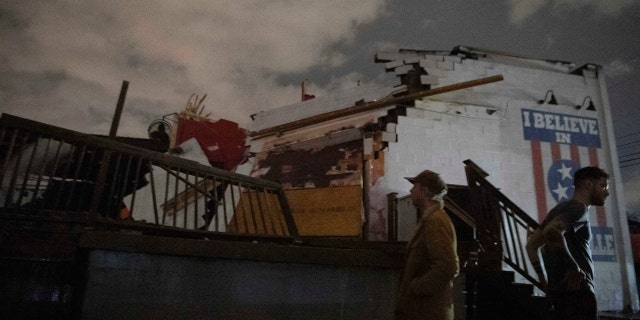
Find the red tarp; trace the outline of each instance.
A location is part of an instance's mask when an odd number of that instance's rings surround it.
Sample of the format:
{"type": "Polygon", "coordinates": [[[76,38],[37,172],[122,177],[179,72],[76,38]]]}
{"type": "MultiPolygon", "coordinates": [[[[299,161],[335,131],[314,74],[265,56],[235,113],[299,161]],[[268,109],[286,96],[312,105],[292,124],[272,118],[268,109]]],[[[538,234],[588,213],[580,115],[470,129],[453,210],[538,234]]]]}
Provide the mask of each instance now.
{"type": "Polygon", "coordinates": [[[235,170],[236,167],[243,162],[246,156],[246,149],[245,145],[246,137],[246,130],[239,127],[237,123],[223,119],[215,121],[190,119],[182,117],[178,117],[178,125],[176,137],[176,146],[189,139],[195,138],[206,155],[212,166],[231,171],[235,170]]]}

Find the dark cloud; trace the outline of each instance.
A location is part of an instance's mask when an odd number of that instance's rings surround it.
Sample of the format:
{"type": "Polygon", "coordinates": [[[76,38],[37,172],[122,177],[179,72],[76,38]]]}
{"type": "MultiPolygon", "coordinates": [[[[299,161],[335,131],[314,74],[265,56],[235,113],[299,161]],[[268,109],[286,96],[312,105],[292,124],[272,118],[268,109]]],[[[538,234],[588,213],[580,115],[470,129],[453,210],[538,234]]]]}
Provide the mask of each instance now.
{"type": "MultiPolygon", "coordinates": [[[[321,1],[283,1],[239,0],[235,1],[157,0],[67,1],[5,0],[0,2],[0,75],[0,111],[78,130],[107,133],[122,82],[127,79],[130,85],[119,135],[146,136],[146,128],[151,120],[182,109],[191,94],[208,94],[206,112],[244,124],[248,123],[250,114],[298,102],[300,98],[300,82],[306,78],[309,93],[322,95],[364,82],[393,82],[396,78],[374,62],[375,52],[400,48],[448,51],[459,45],[495,50],[533,58],[570,61],[576,64],[595,63],[605,67],[616,136],[638,132],[640,96],[639,60],[640,2],[632,0],[589,1],[581,0],[495,1],[491,0],[321,1]]],[[[640,172],[640,165],[631,168],[640,172]]]]}
{"type": "Polygon", "coordinates": [[[27,25],[25,20],[19,18],[13,11],[6,8],[0,8],[0,30],[6,31],[9,30],[17,30],[24,29],[27,25]]]}

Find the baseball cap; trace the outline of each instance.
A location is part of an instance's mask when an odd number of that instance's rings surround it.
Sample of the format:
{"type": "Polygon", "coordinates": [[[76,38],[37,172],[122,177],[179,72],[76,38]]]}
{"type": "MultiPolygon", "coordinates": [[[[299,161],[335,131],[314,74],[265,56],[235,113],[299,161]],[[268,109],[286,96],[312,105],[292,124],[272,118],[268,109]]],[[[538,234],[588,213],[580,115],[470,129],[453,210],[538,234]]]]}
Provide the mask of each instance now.
{"type": "Polygon", "coordinates": [[[425,170],[420,173],[414,177],[404,177],[413,184],[417,183],[428,188],[431,192],[436,194],[442,191],[447,189],[446,183],[442,180],[438,173],[429,170],[425,170]]]}

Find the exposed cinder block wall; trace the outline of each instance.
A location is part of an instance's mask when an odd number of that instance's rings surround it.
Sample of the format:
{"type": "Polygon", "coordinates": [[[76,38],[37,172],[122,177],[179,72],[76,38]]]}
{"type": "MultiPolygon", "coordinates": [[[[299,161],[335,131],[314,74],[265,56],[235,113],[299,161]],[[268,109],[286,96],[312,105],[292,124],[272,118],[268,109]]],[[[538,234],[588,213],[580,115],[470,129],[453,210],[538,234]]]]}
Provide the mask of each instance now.
{"type": "MultiPolygon", "coordinates": [[[[612,173],[608,136],[614,133],[606,124],[603,103],[598,81],[594,73],[586,72],[582,75],[569,74],[561,68],[533,69],[528,65],[509,65],[469,59],[447,59],[441,56],[428,55],[420,60],[420,65],[429,75],[421,77],[433,88],[498,74],[503,75],[505,81],[428,97],[421,101],[416,101],[415,108],[408,108],[406,117],[399,117],[395,130],[399,141],[390,144],[386,154],[385,181],[387,192],[397,192],[399,196],[407,195],[411,185],[402,177],[413,176],[426,168],[440,173],[447,183],[466,185],[463,160],[471,159],[491,175],[487,178],[506,195],[534,218],[538,218],[530,141],[523,139],[522,108],[598,119],[602,147],[597,150],[600,166],[612,173]],[[596,111],[578,110],[574,106],[581,104],[585,96],[590,96],[598,107],[596,111]],[[539,104],[538,100],[543,99],[547,90],[552,90],[559,105],[539,104]]],[[[617,248],[617,262],[596,262],[596,282],[599,307],[603,310],[619,310],[623,308],[623,290],[626,285],[621,278],[621,264],[625,264],[624,248],[617,248]]],[[[614,226],[613,217],[619,216],[615,190],[611,190],[613,194],[606,206],[607,226],[614,226]]],[[[562,158],[569,158],[568,147],[561,146],[562,158]]],[[[586,149],[580,149],[580,159],[590,159],[586,149]]],[[[592,225],[596,219],[594,207],[591,215],[592,225]]],[[[556,202],[548,202],[549,210],[556,202]]]]}
{"type": "MultiPolygon", "coordinates": [[[[487,51],[456,48],[458,53],[404,50],[376,54],[376,61],[383,62],[385,70],[398,77],[398,84],[380,92],[378,100],[395,88],[418,90],[440,87],[497,75],[504,76],[502,81],[427,97],[398,107],[407,109],[395,121],[384,126],[384,166],[384,175],[369,191],[369,205],[380,209],[386,206],[384,195],[395,192],[400,197],[407,195],[411,186],[403,177],[415,175],[425,168],[440,172],[447,183],[466,185],[463,160],[470,159],[490,174],[488,180],[537,221],[541,212],[552,208],[556,203],[548,187],[543,191],[546,208],[539,210],[534,183],[532,143],[524,138],[522,108],[570,116],[597,119],[602,146],[596,150],[598,165],[613,174],[619,174],[612,126],[605,83],[599,66],[587,65],[579,68],[567,62],[530,59],[487,51]],[[585,97],[590,97],[596,107],[596,111],[575,108],[583,103],[585,97]],[[558,105],[537,102],[547,97],[548,90],[552,90],[558,105]]],[[[595,263],[598,301],[602,310],[619,310],[628,305],[637,308],[638,303],[628,229],[622,198],[622,184],[613,180],[610,187],[612,194],[603,212],[592,209],[592,225],[605,227],[613,231],[613,240],[608,248],[593,246],[595,254],[597,250],[615,252],[614,262],[601,260],[595,263]]],[[[270,111],[256,118],[258,128],[274,119],[285,122],[298,120],[299,113],[290,111],[307,107],[303,103],[296,106],[288,106],[279,111],[270,111]],[[283,113],[294,117],[282,117],[283,113]]],[[[325,125],[317,124],[277,137],[279,141],[328,133],[325,125]]],[[[313,101],[319,109],[307,109],[302,111],[320,113],[339,108],[329,99],[313,101]]],[[[581,166],[589,165],[592,155],[584,148],[577,151],[581,166]]],[[[361,128],[363,115],[353,118],[339,119],[342,124],[350,123],[361,128]]],[[[571,159],[569,145],[560,144],[560,159],[571,159]]],[[[550,168],[549,146],[543,146],[543,168],[550,168]]],[[[371,150],[372,138],[362,137],[366,150],[371,150]]],[[[383,227],[387,222],[377,214],[375,224],[383,227]]],[[[384,238],[384,230],[375,230],[377,238],[384,238]]]]}

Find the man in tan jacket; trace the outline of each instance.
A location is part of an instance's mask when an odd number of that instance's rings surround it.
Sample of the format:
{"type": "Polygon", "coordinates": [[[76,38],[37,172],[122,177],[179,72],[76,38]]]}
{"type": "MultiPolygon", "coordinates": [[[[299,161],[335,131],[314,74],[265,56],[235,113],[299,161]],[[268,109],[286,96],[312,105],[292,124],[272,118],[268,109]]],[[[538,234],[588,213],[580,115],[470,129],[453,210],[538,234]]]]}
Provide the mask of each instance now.
{"type": "Polygon", "coordinates": [[[406,179],[414,185],[411,191],[411,199],[418,212],[418,222],[413,235],[408,244],[407,259],[400,285],[396,308],[396,319],[411,319],[454,320],[453,301],[453,279],[458,275],[459,269],[456,234],[452,222],[444,210],[443,198],[447,192],[447,186],[437,173],[426,170],[414,177],[406,179]]]}

